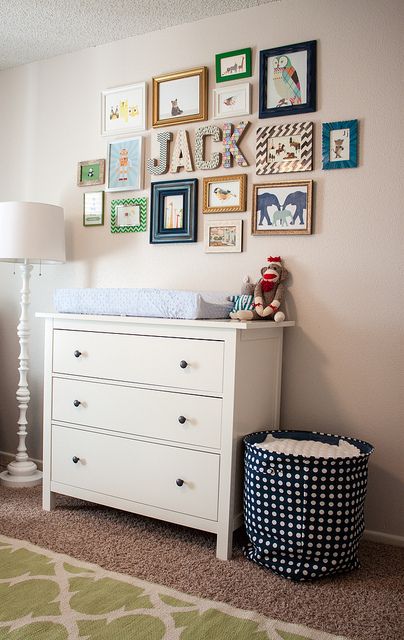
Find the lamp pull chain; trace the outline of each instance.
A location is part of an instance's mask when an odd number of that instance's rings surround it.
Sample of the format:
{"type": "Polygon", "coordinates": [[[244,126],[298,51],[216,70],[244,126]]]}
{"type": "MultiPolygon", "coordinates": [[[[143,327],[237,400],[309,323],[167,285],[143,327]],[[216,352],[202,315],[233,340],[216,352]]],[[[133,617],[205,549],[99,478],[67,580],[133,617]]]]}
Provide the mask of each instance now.
{"type": "Polygon", "coordinates": [[[40,259],[39,264],[39,276],[42,276],[42,264],[40,259]]]}

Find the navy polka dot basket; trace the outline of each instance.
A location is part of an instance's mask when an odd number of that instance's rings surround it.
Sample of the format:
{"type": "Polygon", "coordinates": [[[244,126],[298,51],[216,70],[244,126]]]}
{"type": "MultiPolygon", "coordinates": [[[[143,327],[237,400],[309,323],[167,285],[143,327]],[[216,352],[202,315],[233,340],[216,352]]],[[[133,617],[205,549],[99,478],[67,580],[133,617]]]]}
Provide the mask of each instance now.
{"type": "Polygon", "coordinates": [[[297,581],[309,580],[355,569],[359,566],[357,554],[359,541],[364,529],[363,507],[366,494],[368,459],[374,448],[369,443],[353,438],[303,431],[276,431],[255,432],[244,438],[245,452],[244,514],[246,531],[249,541],[244,551],[248,558],[286,578],[297,581]],[[274,437],[314,441],[337,445],[341,438],[359,449],[357,456],[348,458],[321,458],[272,452],[253,445],[263,442],[269,433],[274,437]]]}

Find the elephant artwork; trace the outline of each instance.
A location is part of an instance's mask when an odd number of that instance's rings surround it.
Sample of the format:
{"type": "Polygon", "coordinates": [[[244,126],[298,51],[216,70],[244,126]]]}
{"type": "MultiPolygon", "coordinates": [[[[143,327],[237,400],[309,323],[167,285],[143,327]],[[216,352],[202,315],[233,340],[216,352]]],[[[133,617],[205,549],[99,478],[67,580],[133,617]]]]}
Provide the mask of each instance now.
{"type": "Polygon", "coordinates": [[[252,234],[259,235],[288,233],[293,234],[311,234],[312,184],[312,180],[280,182],[254,185],[252,227],[252,234]]]}
{"type": "Polygon", "coordinates": [[[307,194],[302,191],[295,191],[287,196],[283,204],[283,210],[289,205],[295,206],[296,208],[292,219],[290,222],[291,225],[294,225],[298,217],[299,219],[299,224],[304,225],[304,212],[307,208],[307,194]]]}
{"type": "Polygon", "coordinates": [[[264,225],[264,220],[269,226],[273,226],[268,212],[268,207],[273,205],[277,207],[278,211],[281,209],[279,201],[275,194],[266,192],[257,196],[257,214],[260,213],[259,225],[260,227],[264,225]]]}

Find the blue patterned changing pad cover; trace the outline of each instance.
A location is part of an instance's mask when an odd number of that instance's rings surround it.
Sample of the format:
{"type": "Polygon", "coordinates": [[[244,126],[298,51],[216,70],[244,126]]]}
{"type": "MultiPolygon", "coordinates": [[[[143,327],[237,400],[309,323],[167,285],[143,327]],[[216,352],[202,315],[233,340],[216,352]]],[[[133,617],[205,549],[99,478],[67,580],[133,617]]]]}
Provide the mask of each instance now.
{"type": "Polygon", "coordinates": [[[57,312],[63,313],[149,317],[180,319],[215,319],[228,318],[233,305],[227,298],[227,293],[217,293],[147,288],[63,288],[54,290],[54,307],[57,312]]]}

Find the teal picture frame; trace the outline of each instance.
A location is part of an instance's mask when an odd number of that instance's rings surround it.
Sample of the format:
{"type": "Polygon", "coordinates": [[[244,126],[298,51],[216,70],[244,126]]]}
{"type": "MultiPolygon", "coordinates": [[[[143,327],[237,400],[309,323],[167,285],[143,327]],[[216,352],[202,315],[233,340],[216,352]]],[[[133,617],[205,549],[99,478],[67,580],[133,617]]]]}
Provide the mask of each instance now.
{"type": "Polygon", "coordinates": [[[350,168],[354,168],[358,166],[358,120],[328,122],[322,124],[322,170],[350,168]]]}
{"type": "Polygon", "coordinates": [[[111,218],[110,222],[111,226],[111,233],[127,233],[146,232],[147,222],[147,197],[140,197],[138,198],[128,198],[112,200],[111,203],[111,218]],[[140,224],[129,224],[132,215],[132,221],[137,212],[140,224]],[[124,224],[126,214],[128,218],[128,224],[124,224]]]}
{"type": "Polygon", "coordinates": [[[216,78],[217,83],[251,77],[252,73],[252,57],[251,48],[245,48],[216,54],[215,58],[216,78]]]}

